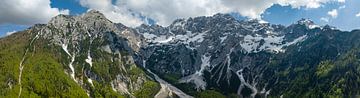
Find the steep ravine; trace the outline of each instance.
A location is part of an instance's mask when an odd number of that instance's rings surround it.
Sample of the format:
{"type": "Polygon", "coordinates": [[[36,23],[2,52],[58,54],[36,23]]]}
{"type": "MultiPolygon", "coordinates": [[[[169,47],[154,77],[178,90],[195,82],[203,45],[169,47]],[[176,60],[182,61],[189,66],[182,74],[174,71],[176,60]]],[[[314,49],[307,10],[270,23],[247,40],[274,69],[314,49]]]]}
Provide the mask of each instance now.
{"type": "MultiPolygon", "coordinates": [[[[155,80],[160,83],[161,87],[160,91],[153,97],[158,98],[166,98],[175,96],[172,94],[177,94],[175,95],[181,98],[193,98],[193,97],[185,93],[179,89],[162,79],[150,70],[149,69],[145,69],[152,75],[153,75],[155,80]]],[[[143,63],[143,67],[146,68],[146,60],[144,60],[143,63]]]]}
{"type": "MultiPolygon", "coordinates": [[[[19,64],[19,70],[18,83],[20,88],[19,89],[18,98],[22,97],[21,96],[22,90],[22,85],[21,81],[23,72],[24,65],[23,65],[29,50],[29,48],[34,47],[33,44],[35,40],[39,37],[39,33],[37,33],[35,37],[31,40],[28,46],[28,48],[26,48],[26,49],[20,63],[19,64]]],[[[35,51],[34,49],[33,51],[35,51]]]]}

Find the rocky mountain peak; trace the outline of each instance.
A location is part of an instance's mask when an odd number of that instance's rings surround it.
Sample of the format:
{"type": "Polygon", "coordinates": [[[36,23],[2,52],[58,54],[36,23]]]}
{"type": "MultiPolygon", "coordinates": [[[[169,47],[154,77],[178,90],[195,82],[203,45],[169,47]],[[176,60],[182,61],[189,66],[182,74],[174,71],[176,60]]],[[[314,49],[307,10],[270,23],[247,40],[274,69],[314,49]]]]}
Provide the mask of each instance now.
{"type": "Polygon", "coordinates": [[[67,23],[75,20],[73,16],[65,15],[62,14],[58,15],[54,17],[50,20],[48,24],[52,24],[58,26],[64,26],[61,24],[66,24],[67,23]]]}
{"type": "Polygon", "coordinates": [[[312,20],[305,18],[301,18],[303,19],[298,20],[296,24],[301,25],[303,25],[309,28],[309,29],[313,29],[321,26],[316,25],[312,20]]]}
{"type": "Polygon", "coordinates": [[[82,18],[86,20],[91,20],[93,21],[98,20],[109,21],[110,22],[105,16],[104,14],[103,14],[98,11],[94,10],[91,10],[87,12],[88,13],[83,14],[81,18],[82,18]]]}
{"type": "Polygon", "coordinates": [[[88,11],[88,12],[83,14],[79,16],[64,15],[62,14],[56,16],[50,20],[48,24],[52,24],[56,26],[62,26],[67,25],[69,22],[73,22],[88,23],[101,22],[107,24],[111,24],[112,22],[105,17],[104,14],[100,13],[101,12],[94,10],[90,10],[92,11],[88,11]]]}
{"type": "Polygon", "coordinates": [[[213,15],[212,17],[216,19],[217,18],[230,19],[236,19],[234,17],[229,14],[218,13],[218,14],[213,15]]]}
{"type": "Polygon", "coordinates": [[[90,10],[86,13],[84,14],[93,15],[99,15],[104,16],[100,11],[94,10],[90,10]]]}
{"type": "Polygon", "coordinates": [[[303,18],[299,20],[296,22],[299,24],[314,24],[314,23],[311,19],[305,18],[303,18]]]}

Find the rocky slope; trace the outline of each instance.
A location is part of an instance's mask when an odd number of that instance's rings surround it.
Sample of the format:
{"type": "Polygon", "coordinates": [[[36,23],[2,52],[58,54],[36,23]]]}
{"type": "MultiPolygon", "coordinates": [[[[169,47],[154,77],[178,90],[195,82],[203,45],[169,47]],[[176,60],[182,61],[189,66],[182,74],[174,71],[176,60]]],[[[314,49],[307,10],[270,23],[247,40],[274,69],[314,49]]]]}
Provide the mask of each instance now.
{"type": "Polygon", "coordinates": [[[275,25],[267,23],[262,23],[257,20],[238,20],[227,14],[219,14],[209,17],[198,17],[186,19],[179,19],[173,22],[170,26],[164,27],[156,25],[144,25],[134,28],[130,28],[118,23],[113,23],[105,18],[102,14],[96,11],[90,11],[85,14],[77,16],[60,15],[53,18],[48,24],[36,25],[24,31],[0,39],[0,96],[9,97],[37,97],[137,97],[141,98],[154,97],[158,98],[175,97],[187,98],[196,97],[204,98],[211,97],[309,97],[354,97],[360,93],[359,71],[360,51],[359,45],[360,31],[356,30],[349,32],[341,31],[329,26],[317,26],[311,20],[305,19],[300,20],[289,26],[275,25]]]}
{"type": "MultiPolygon", "coordinates": [[[[126,35],[131,35],[132,32],[128,29],[120,26],[120,24],[115,24],[106,19],[102,14],[96,11],[91,11],[83,15],[77,16],[69,16],[61,15],[54,17],[47,25],[37,25],[25,31],[3,38],[1,42],[5,43],[2,48],[1,60],[2,64],[1,69],[6,70],[4,67],[11,66],[20,66],[19,70],[14,70],[9,73],[3,73],[1,80],[3,84],[1,89],[3,92],[2,96],[14,96],[7,92],[18,93],[19,97],[37,96],[48,97],[79,97],[83,96],[96,97],[127,97],[150,96],[154,96],[160,88],[160,85],[146,75],[146,73],[134,63],[133,55],[138,47],[130,38],[126,38],[126,35]],[[21,51],[18,57],[14,57],[15,53],[7,53],[6,49],[14,49],[21,51]],[[16,43],[11,43],[9,39],[14,39],[14,37],[22,40],[22,42],[16,43]]],[[[11,52],[16,50],[7,50],[11,52]]]]}
{"type": "MultiPolygon", "coordinates": [[[[148,44],[142,48],[143,59],[147,61],[145,68],[149,69],[171,83],[190,94],[195,95],[204,90],[214,90],[229,96],[233,95],[243,97],[261,97],[281,96],[286,97],[295,96],[302,97],[309,96],[318,97],[341,96],[352,96],[360,93],[356,89],[358,84],[355,79],[359,78],[357,71],[339,67],[342,66],[350,66],[339,59],[347,53],[358,49],[357,38],[354,36],[359,36],[358,31],[346,32],[340,31],[333,27],[327,26],[320,27],[307,19],[302,19],[289,26],[274,25],[253,20],[239,21],[227,14],[218,14],[211,17],[200,17],[176,20],[174,23],[167,27],[156,26],[143,26],[136,28],[140,34],[143,34],[148,44]],[[354,77],[348,77],[350,84],[344,83],[346,80],[345,76],[333,74],[345,74],[350,72],[354,77]],[[322,77],[324,75],[329,77],[322,77]]],[[[358,58],[351,58],[357,61],[358,58]]],[[[354,64],[355,69],[359,68],[354,64]]]]}

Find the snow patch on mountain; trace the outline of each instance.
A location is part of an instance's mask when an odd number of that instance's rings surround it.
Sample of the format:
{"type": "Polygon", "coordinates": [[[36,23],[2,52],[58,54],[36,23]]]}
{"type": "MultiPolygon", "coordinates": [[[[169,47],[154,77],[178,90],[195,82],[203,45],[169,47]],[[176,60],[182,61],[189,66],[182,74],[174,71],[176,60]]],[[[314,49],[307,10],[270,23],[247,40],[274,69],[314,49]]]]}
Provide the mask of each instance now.
{"type": "Polygon", "coordinates": [[[289,46],[293,44],[295,44],[304,40],[307,36],[308,35],[304,35],[297,38],[290,42],[288,42],[284,43],[284,40],[285,36],[274,36],[270,35],[266,37],[265,37],[258,35],[254,36],[250,35],[246,35],[245,37],[244,35],[244,40],[240,42],[241,47],[247,52],[250,53],[255,53],[266,50],[266,51],[270,51],[276,53],[281,52],[285,52],[285,51],[284,47],[289,46]]]}
{"type": "Polygon", "coordinates": [[[320,28],[320,26],[318,25],[313,25],[315,24],[311,25],[308,25],[308,28],[311,29],[320,28]]]}
{"type": "Polygon", "coordinates": [[[241,91],[244,87],[245,86],[251,89],[252,91],[251,97],[254,98],[255,96],[258,92],[257,88],[256,87],[256,83],[253,83],[253,85],[247,82],[246,81],[242,73],[243,69],[240,70],[239,69],[236,73],[238,77],[239,78],[241,83],[238,90],[238,95],[241,95],[241,91]]]}
{"type": "Polygon", "coordinates": [[[73,79],[76,81],[75,76],[75,70],[73,66],[73,62],[75,61],[75,55],[74,55],[72,56],[71,57],[71,62],[69,63],[69,67],[71,70],[71,74],[70,75],[72,78],[73,79]]]}
{"type": "Polygon", "coordinates": [[[312,20],[308,19],[302,19],[298,21],[298,24],[300,24],[304,25],[308,28],[310,29],[321,28],[320,26],[315,24],[312,20]]]}
{"type": "Polygon", "coordinates": [[[86,64],[87,62],[90,66],[91,68],[92,66],[92,59],[90,55],[90,53],[89,51],[87,58],[86,60],[85,58],[86,64]]]}
{"type": "Polygon", "coordinates": [[[222,36],[224,37],[219,37],[220,41],[220,43],[223,43],[228,36],[222,36]]]}
{"type": "Polygon", "coordinates": [[[68,56],[71,56],[67,48],[68,47],[67,44],[63,44],[61,45],[63,50],[67,53],[68,56]]]}
{"type": "Polygon", "coordinates": [[[209,67],[210,67],[210,60],[211,56],[209,56],[203,55],[201,59],[202,62],[200,70],[197,71],[193,74],[185,77],[179,80],[180,83],[190,83],[190,82],[195,84],[196,86],[194,87],[198,90],[205,90],[207,83],[205,81],[204,77],[202,76],[205,69],[209,67]]]}
{"type": "Polygon", "coordinates": [[[266,84],[260,92],[259,91],[256,87],[258,83],[254,80],[256,80],[255,78],[259,76],[254,76],[256,77],[251,79],[253,79],[251,84],[250,82],[249,84],[249,81],[246,81],[244,77],[242,71],[243,73],[243,69],[239,69],[241,70],[236,71],[236,74],[240,80],[241,84],[239,85],[238,92],[237,90],[238,95],[241,95],[241,91],[242,91],[244,87],[246,87],[250,88],[251,92],[252,90],[251,97],[252,98],[256,98],[254,97],[258,94],[264,94],[265,96],[265,98],[270,94],[271,88],[270,90],[266,90],[266,84]]]}
{"type": "Polygon", "coordinates": [[[75,61],[75,55],[71,55],[68,50],[68,45],[66,44],[62,44],[62,48],[67,54],[68,55],[71,57],[71,61],[69,63],[69,67],[71,71],[70,74],[71,78],[76,81],[75,76],[75,70],[73,66],[73,62],[75,61]]]}
{"type": "Polygon", "coordinates": [[[203,32],[199,33],[193,33],[189,31],[188,30],[186,34],[172,35],[158,35],[158,36],[154,34],[144,33],[143,35],[148,43],[155,43],[159,45],[160,44],[169,44],[177,42],[179,43],[186,44],[190,44],[191,42],[202,43],[200,42],[204,41],[204,37],[208,31],[203,32]]]}
{"type": "Polygon", "coordinates": [[[87,80],[91,85],[92,86],[94,87],[93,82],[93,80],[89,78],[87,80]]]}
{"type": "MultiPolygon", "coordinates": [[[[22,81],[21,83],[22,76],[24,65],[23,64],[27,55],[27,54],[29,50],[29,48],[26,48],[25,53],[24,53],[22,58],[19,64],[19,70],[18,83],[20,87],[19,89],[18,98],[20,98],[22,93],[22,81]]],[[[29,45],[32,46],[33,42],[39,37],[39,32],[31,41],[29,45]]],[[[34,49],[33,51],[35,51],[34,49]]]]}
{"type": "Polygon", "coordinates": [[[89,64],[91,68],[93,63],[92,60],[92,58],[90,52],[90,46],[87,54],[87,59],[85,59],[85,62],[89,64]]]}

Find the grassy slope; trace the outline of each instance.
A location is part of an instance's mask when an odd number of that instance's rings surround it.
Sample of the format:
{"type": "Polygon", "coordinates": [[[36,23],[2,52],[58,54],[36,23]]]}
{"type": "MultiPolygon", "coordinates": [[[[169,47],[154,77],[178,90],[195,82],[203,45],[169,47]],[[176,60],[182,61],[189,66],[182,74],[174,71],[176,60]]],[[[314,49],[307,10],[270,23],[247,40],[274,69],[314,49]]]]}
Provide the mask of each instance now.
{"type": "MultiPolygon", "coordinates": [[[[68,63],[69,59],[62,49],[58,46],[52,44],[47,40],[41,38],[37,39],[30,45],[31,40],[35,37],[35,33],[28,33],[31,32],[38,32],[27,30],[25,31],[16,33],[12,35],[0,39],[0,97],[18,97],[20,87],[18,82],[19,72],[19,66],[23,57],[25,57],[23,64],[24,68],[22,74],[22,91],[21,96],[24,97],[88,97],[85,92],[85,88],[90,90],[91,96],[96,97],[123,97],[123,95],[113,91],[110,86],[109,81],[115,78],[116,74],[122,74],[129,78],[135,82],[138,77],[146,77],[145,72],[133,64],[126,64],[127,60],[123,59],[118,62],[111,62],[113,55],[100,50],[97,46],[101,46],[102,43],[93,43],[91,50],[93,56],[93,68],[89,69],[100,76],[102,81],[94,81],[94,87],[84,87],[84,89],[68,76],[65,71],[68,70],[68,63]],[[126,72],[119,70],[121,65],[126,67],[126,72]],[[27,48],[29,50],[25,56],[24,55],[27,48]]],[[[141,90],[131,91],[133,95],[140,98],[145,97],[153,96],[160,90],[160,85],[152,80],[147,79],[140,87],[141,90]]],[[[84,76],[82,70],[90,68],[84,60],[87,58],[87,51],[83,50],[76,58],[74,65],[76,72],[76,77],[81,78],[87,84],[87,78],[84,76]]],[[[85,40],[82,47],[89,47],[85,40]]],[[[129,54],[126,53],[120,53],[125,56],[129,54]]]]}
{"type": "Polygon", "coordinates": [[[21,95],[23,97],[85,97],[87,96],[84,90],[72,80],[71,80],[69,76],[65,74],[62,64],[58,63],[59,57],[56,55],[57,51],[53,51],[50,47],[46,45],[45,41],[39,39],[35,41],[33,45],[29,46],[29,41],[35,36],[24,31],[7,37],[0,40],[0,69],[2,70],[0,76],[0,96],[9,97],[17,97],[19,90],[18,80],[17,80],[19,73],[19,65],[26,49],[29,48],[29,51],[25,57],[25,60],[23,64],[24,68],[22,76],[22,85],[23,91],[21,95]],[[14,86],[8,86],[9,82],[14,86]]]}
{"type": "Polygon", "coordinates": [[[0,71],[0,96],[5,96],[9,97],[13,96],[17,96],[19,89],[18,83],[19,65],[25,50],[24,50],[30,37],[27,34],[23,33],[16,33],[7,37],[3,38],[0,39],[0,71]]]}

